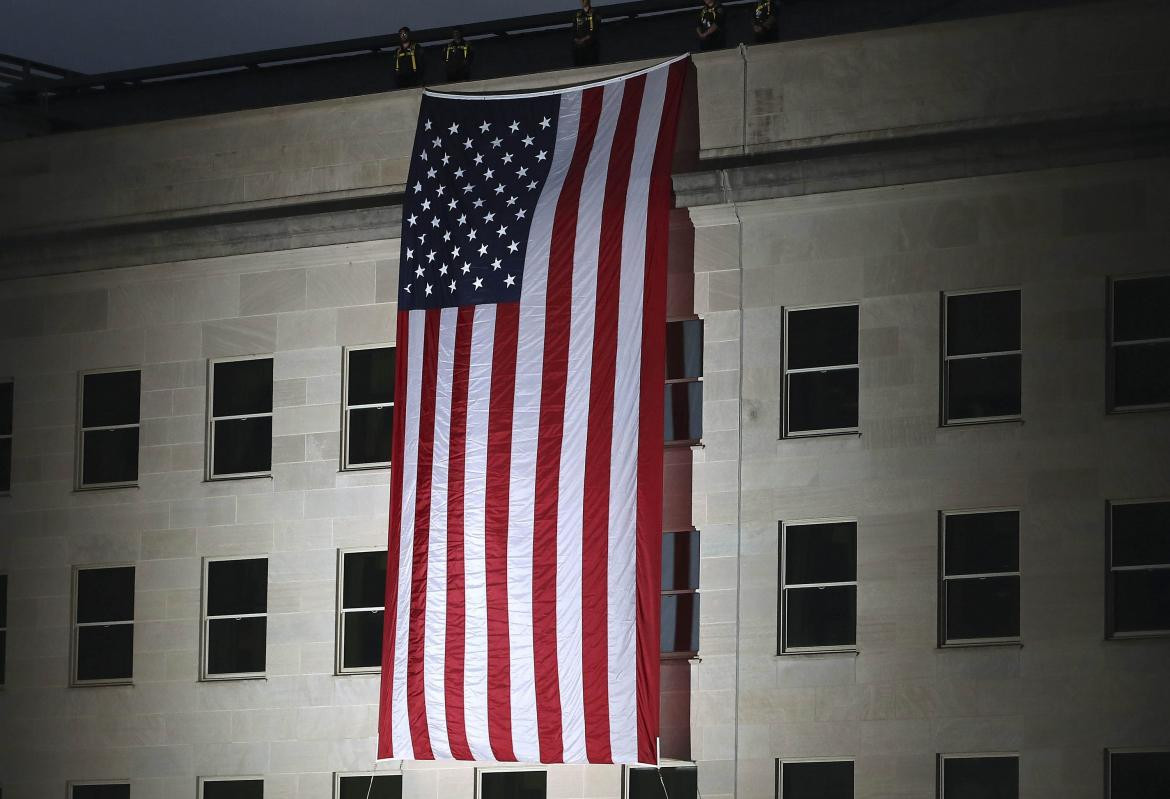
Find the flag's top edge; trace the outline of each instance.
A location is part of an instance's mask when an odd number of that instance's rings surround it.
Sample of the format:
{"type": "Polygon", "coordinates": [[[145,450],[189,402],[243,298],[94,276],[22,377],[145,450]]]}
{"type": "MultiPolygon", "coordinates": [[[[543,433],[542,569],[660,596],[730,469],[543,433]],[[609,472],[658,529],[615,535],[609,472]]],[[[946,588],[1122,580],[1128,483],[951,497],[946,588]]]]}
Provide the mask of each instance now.
{"type": "Polygon", "coordinates": [[[531,92],[479,94],[449,93],[433,91],[429,89],[424,89],[424,96],[447,99],[468,100],[506,100],[554,95],[572,91],[577,91],[601,86],[635,77],[670,65],[689,57],[689,54],[683,54],[645,68],[632,72],[619,74],[612,77],[596,81],[531,92]]]}

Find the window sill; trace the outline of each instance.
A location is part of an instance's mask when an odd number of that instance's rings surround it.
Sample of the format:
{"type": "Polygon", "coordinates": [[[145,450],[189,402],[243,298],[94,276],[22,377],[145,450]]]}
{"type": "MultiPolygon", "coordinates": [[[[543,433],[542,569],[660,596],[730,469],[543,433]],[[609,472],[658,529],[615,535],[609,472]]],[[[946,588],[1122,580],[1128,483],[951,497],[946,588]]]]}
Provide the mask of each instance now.
{"type": "Polygon", "coordinates": [[[135,685],[132,678],[128,680],[94,681],[78,681],[70,682],[69,688],[78,688],[82,689],[89,688],[132,687],[135,685]]]}
{"type": "Polygon", "coordinates": [[[1106,416],[1123,416],[1133,414],[1164,412],[1170,411],[1170,404],[1149,404],[1151,405],[1133,406],[1125,406],[1111,407],[1106,409],[1106,416]]]}
{"type": "Polygon", "coordinates": [[[1024,424],[1025,420],[1022,416],[1015,416],[1011,417],[996,417],[992,418],[948,421],[943,421],[938,425],[939,429],[963,428],[999,424],[1024,424]]]}
{"type": "Polygon", "coordinates": [[[1117,633],[1106,636],[1104,640],[1108,643],[1114,642],[1129,641],[1170,640],[1170,631],[1161,632],[1155,631],[1150,632],[1132,633],[1117,633]]]}
{"type": "Polygon", "coordinates": [[[378,464],[380,465],[360,466],[354,466],[342,467],[338,469],[338,473],[342,474],[351,473],[374,472],[383,471],[388,472],[392,469],[391,464],[378,464]]]}
{"type": "Polygon", "coordinates": [[[680,439],[674,440],[664,441],[664,447],[668,449],[690,447],[702,447],[703,445],[701,439],[680,439]]]}
{"type": "Polygon", "coordinates": [[[334,672],[334,676],[341,677],[364,676],[377,675],[381,673],[381,667],[370,667],[372,668],[337,670],[334,672]]]}
{"type": "Polygon", "coordinates": [[[1018,640],[1012,641],[997,641],[983,642],[979,641],[959,642],[941,643],[936,646],[936,650],[940,651],[949,650],[973,649],[988,648],[1014,648],[1019,649],[1023,648],[1023,642],[1018,640]]]}
{"type": "Polygon", "coordinates": [[[809,439],[839,437],[861,437],[861,431],[859,430],[848,430],[819,432],[815,431],[784,434],[778,437],[778,441],[796,441],[809,439]]]}
{"type": "Polygon", "coordinates": [[[256,674],[254,675],[246,674],[244,675],[212,676],[206,676],[200,677],[199,682],[204,683],[216,683],[246,681],[268,681],[267,674],[256,674]]]}
{"type": "Polygon", "coordinates": [[[114,491],[128,489],[138,489],[142,486],[137,482],[132,483],[106,484],[75,486],[72,493],[90,493],[108,491],[114,491]]]}
{"type": "Polygon", "coordinates": [[[233,475],[207,477],[201,482],[208,483],[215,483],[236,481],[273,479],[273,475],[270,471],[269,473],[250,473],[237,476],[233,475]]]}
{"type": "Polygon", "coordinates": [[[775,653],[774,658],[803,657],[838,657],[843,656],[852,657],[856,657],[860,654],[860,650],[856,648],[845,648],[841,649],[809,650],[802,650],[788,651],[775,653]]]}

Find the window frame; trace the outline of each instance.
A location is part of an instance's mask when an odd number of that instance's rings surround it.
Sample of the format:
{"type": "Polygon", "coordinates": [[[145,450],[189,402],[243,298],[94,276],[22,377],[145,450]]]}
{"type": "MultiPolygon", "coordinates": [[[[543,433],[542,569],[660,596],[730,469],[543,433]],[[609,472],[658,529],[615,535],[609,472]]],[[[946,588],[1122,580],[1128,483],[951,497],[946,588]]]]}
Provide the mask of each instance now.
{"type": "Polygon", "coordinates": [[[9,441],[9,486],[6,487],[0,486],[0,498],[11,496],[12,470],[14,459],[15,409],[16,396],[15,393],[15,377],[7,376],[9,377],[0,377],[0,385],[12,385],[12,415],[10,427],[10,432],[6,434],[0,434],[0,440],[5,440],[9,441]]]}
{"type": "MultiPolygon", "coordinates": [[[[110,626],[135,626],[137,605],[136,599],[137,589],[137,571],[135,562],[112,562],[93,564],[76,564],[72,567],[71,582],[70,633],[70,668],[69,683],[70,687],[129,685],[133,684],[133,630],[132,628],[131,676],[127,678],[99,679],[85,680],[78,678],[78,661],[80,653],[80,628],[85,627],[110,626]],[[135,588],[132,596],[133,608],[131,619],[122,621],[78,622],[79,598],[79,577],[81,572],[116,568],[130,568],[134,570],[135,588]]],[[[87,782],[83,784],[99,784],[99,782],[87,782]]]]}
{"type": "Polygon", "coordinates": [[[141,380],[143,369],[139,366],[129,366],[86,370],[78,371],[75,461],[75,476],[74,489],[78,491],[99,490],[127,487],[135,487],[140,484],[141,468],[142,385],[141,380]],[[85,380],[87,376],[98,374],[111,374],[123,372],[139,372],[138,416],[139,420],[136,424],[108,425],[84,427],[85,380]],[[138,430],[139,467],[137,477],[131,481],[120,481],[101,483],[84,483],[84,468],[85,440],[87,432],[115,430],[134,428],[138,430]]]}
{"type": "MultiPolygon", "coordinates": [[[[255,355],[231,356],[208,359],[207,384],[207,422],[205,430],[206,448],[205,481],[210,482],[214,481],[244,479],[273,476],[271,454],[269,469],[264,471],[216,474],[214,470],[215,466],[214,437],[216,421],[242,420],[266,417],[273,420],[275,413],[275,396],[273,388],[272,409],[267,413],[238,414],[216,417],[214,413],[215,388],[214,383],[215,368],[217,364],[258,360],[271,360],[275,368],[275,356],[271,354],[253,354],[255,355]]],[[[270,453],[273,437],[270,433],[269,441],[270,453]]]]}
{"type": "Polygon", "coordinates": [[[351,411],[363,409],[390,407],[392,416],[398,397],[387,403],[349,405],[349,394],[350,353],[356,351],[388,348],[394,351],[397,359],[396,343],[376,343],[374,344],[349,345],[342,347],[342,381],[340,471],[365,471],[391,468],[392,461],[355,464],[350,464],[350,443],[349,432],[351,411]]]}
{"type": "MultiPolygon", "coordinates": [[[[345,573],[344,572],[345,556],[349,554],[372,552],[388,553],[387,547],[354,547],[338,549],[337,562],[335,635],[335,675],[380,673],[381,665],[370,667],[345,667],[343,662],[344,658],[344,617],[346,613],[366,612],[380,610],[385,614],[386,606],[353,608],[344,608],[345,573]]],[[[366,772],[361,774],[345,772],[345,776],[362,775],[366,772]]]]}
{"type": "Polygon", "coordinates": [[[803,583],[790,586],[786,584],[787,544],[787,531],[789,527],[829,524],[853,523],[855,531],[855,562],[860,524],[857,517],[828,517],[824,518],[800,519],[789,521],[780,521],[778,592],[778,624],[779,630],[776,655],[783,655],[829,653],[858,653],[856,613],[859,582],[856,573],[853,581],[821,583],[803,583]],[[854,644],[843,645],[800,647],[790,647],[787,643],[788,624],[787,620],[788,606],[787,593],[792,587],[796,590],[835,587],[845,587],[851,585],[855,588],[855,612],[854,644]]]}
{"type": "Polygon", "coordinates": [[[1023,342],[1023,293],[1022,286],[1000,286],[996,287],[947,291],[940,292],[940,371],[939,386],[940,408],[939,427],[960,427],[974,425],[1022,421],[1024,417],[1023,388],[1022,370],[1024,353],[1023,342]],[[1010,355],[1018,355],[1021,360],[1020,413],[980,417],[966,417],[954,420],[948,419],[948,406],[950,394],[950,374],[949,363],[954,360],[967,360],[1010,355]],[[1015,350],[992,351],[952,356],[948,354],[948,299],[952,297],[999,293],[1016,292],[1020,298],[1020,347],[1015,350]]]}
{"type": "Polygon", "coordinates": [[[69,780],[66,784],[66,795],[67,799],[73,799],[74,793],[74,789],[78,787],[92,787],[112,785],[123,785],[130,786],[132,782],[128,779],[115,779],[113,780],[69,780]]]}
{"type": "MultiPolygon", "coordinates": [[[[950,760],[992,758],[1015,758],[1017,762],[1017,775],[1019,770],[1020,753],[1016,752],[1005,751],[995,752],[981,751],[983,752],[970,752],[938,753],[936,760],[936,799],[945,799],[944,793],[945,761],[950,760]]],[[[1017,799],[1019,795],[1019,784],[1017,776],[1017,799]]]]}
{"type": "Polygon", "coordinates": [[[1118,632],[1115,628],[1115,573],[1119,571],[1136,571],[1152,569],[1170,569],[1170,564],[1153,564],[1113,567],[1114,506],[1162,503],[1170,503],[1170,497],[1107,500],[1106,505],[1105,577],[1105,640],[1115,640],[1165,638],[1170,637],[1170,629],[1145,631],[1124,631],[1118,632]]]}
{"type": "Polygon", "coordinates": [[[483,799],[482,775],[486,773],[517,772],[543,772],[546,776],[545,799],[548,799],[548,776],[549,770],[546,765],[536,764],[518,764],[514,765],[495,765],[475,768],[474,799],[483,799]]]}
{"type": "Polygon", "coordinates": [[[666,769],[692,768],[698,771],[698,764],[693,761],[683,761],[666,758],[661,758],[658,766],[649,765],[623,764],[621,779],[621,799],[630,799],[630,777],[632,772],[636,770],[647,770],[660,771],[666,769]]]}
{"type": "Polygon", "coordinates": [[[841,757],[824,756],[820,757],[775,758],[775,799],[784,799],[782,792],[783,765],[793,763],[827,763],[848,762],[853,764],[853,780],[852,795],[856,797],[856,757],[841,757]]]}
{"type": "Polygon", "coordinates": [[[236,775],[232,776],[201,776],[197,777],[197,799],[204,799],[204,787],[206,783],[211,782],[255,781],[260,781],[262,784],[262,794],[265,792],[263,786],[265,782],[263,775],[236,775]]]}
{"type": "MultiPolygon", "coordinates": [[[[202,560],[200,602],[200,665],[199,682],[231,680],[266,679],[268,662],[267,653],[268,627],[267,620],[270,616],[268,594],[271,582],[271,558],[269,554],[253,555],[206,556],[202,560]],[[267,561],[269,567],[268,578],[265,585],[266,609],[264,613],[253,613],[218,615],[212,616],[208,614],[208,580],[211,563],[228,561],[261,559],[267,561]],[[257,672],[209,673],[209,640],[210,621],[214,619],[242,619],[245,618],[265,618],[265,670],[257,672]]],[[[252,777],[232,777],[227,779],[252,779],[252,777]]]]}
{"type": "MultiPolygon", "coordinates": [[[[701,358],[700,373],[697,377],[673,378],[666,377],[664,369],[664,392],[668,386],[679,384],[696,383],[702,384],[704,377],[702,373],[705,359],[704,355],[705,345],[705,322],[703,318],[695,314],[673,318],[668,318],[666,322],[667,327],[673,323],[698,321],[700,325],[700,329],[704,344],[701,348],[700,353],[701,358]]],[[[702,437],[695,439],[674,439],[664,440],[664,447],[679,447],[696,446],[702,444],[702,437]]],[[[700,415],[700,426],[702,421],[703,404],[701,400],[697,410],[700,415]]],[[[666,353],[664,347],[664,358],[666,353]]]]}
{"type": "Polygon", "coordinates": [[[375,770],[350,772],[333,772],[333,787],[332,796],[336,799],[340,796],[340,792],[341,786],[340,782],[342,778],[357,777],[372,777],[397,776],[401,781],[403,774],[401,768],[397,769],[376,771],[375,770]]]}
{"type": "Polygon", "coordinates": [[[0,620],[0,631],[3,635],[0,639],[0,663],[4,667],[0,669],[0,688],[4,687],[6,683],[7,673],[7,633],[9,628],[8,624],[9,588],[11,580],[10,574],[6,572],[0,572],[0,575],[3,579],[3,602],[5,611],[4,615],[0,620]]]}
{"type": "Polygon", "coordinates": [[[1118,347],[1163,343],[1170,344],[1170,337],[1166,337],[1120,342],[1114,341],[1115,303],[1115,287],[1117,283],[1132,280],[1158,278],[1170,278],[1170,272],[1156,272],[1117,276],[1108,276],[1107,281],[1106,358],[1106,414],[1137,413],[1170,409],[1170,402],[1139,405],[1117,405],[1115,401],[1116,351],[1118,347]]]}
{"type": "Polygon", "coordinates": [[[860,361],[861,301],[856,301],[782,307],[781,338],[781,439],[792,439],[842,435],[860,435],[860,411],[860,361]],[[837,365],[825,367],[805,367],[790,369],[788,365],[789,357],[789,315],[794,312],[828,309],[841,307],[853,307],[857,309],[857,363],[848,365],[837,365]],[[789,422],[791,393],[790,386],[790,375],[816,372],[842,371],[848,369],[856,370],[858,374],[858,420],[856,426],[843,428],[829,428],[817,430],[791,431],[789,422]]]}
{"type": "MultiPolygon", "coordinates": [[[[662,599],[667,596],[691,595],[695,597],[695,611],[698,615],[701,611],[700,585],[696,584],[693,588],[683,589],[664,589],[659,585],[659,593],[660,599],[659,608],[660,624],[662,612],[662,599]]],[[[699,649],[682,651],[660,652],[659,657],[663,660],[688,660],[697,657],[699,649]]],[[[691,527],[674,530],[664,530],[661,535],[693,534],[698,550],[701,570],[701,542],[700,531],[692,526],[691,527]]]]}
{"type": "MultiPolygon", "coordinates": [[[[1022,592],[1022,573],[1020,560],[1022,508],[1018,506],[1006,506],[966,509],[940,510],[938,516],[938,590],[936,603],[938,614],[938,648],[961,648],[1018,644],[1022,643],[1022,633],[1012,636],[963,639],[950,639],[947,635],[946,581],[1016,576],[1019,580],[1022,592]],[[946,536],[947,520],[953,516],[964,516],[996,513],[1013,512],[1017,518],[1017,572],[995,572],[947,576],[945,563],[946,551],[946,536]]],[[[1019,603],[1022,609],[1022,595],[1019,603]]]]}
{"type": "Polygon", "coordinates": [[[1106,747],[1104,751],[1105,756],[1104,771],[1104,793],[1105,799],[1112,799],[1112,762],[1114,754],[1170,754],[1170,746],[1156,746],[1152,747],[1106,747]]]}

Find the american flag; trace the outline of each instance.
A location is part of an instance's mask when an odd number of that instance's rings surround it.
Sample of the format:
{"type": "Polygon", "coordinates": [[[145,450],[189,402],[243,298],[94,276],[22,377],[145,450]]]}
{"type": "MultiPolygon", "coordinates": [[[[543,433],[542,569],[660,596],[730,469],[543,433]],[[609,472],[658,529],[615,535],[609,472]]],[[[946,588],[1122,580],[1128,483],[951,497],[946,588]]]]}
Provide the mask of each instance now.
{"type": "Polygon", "coordinates": [[[404,200],[397,323],[397,363],[379,745],[379,758],[586,763],[656,763],[666,249],[673,142],[686,61],[678,59],[648,70],[568,90],[480,97],[424,92],[404,200]]]}

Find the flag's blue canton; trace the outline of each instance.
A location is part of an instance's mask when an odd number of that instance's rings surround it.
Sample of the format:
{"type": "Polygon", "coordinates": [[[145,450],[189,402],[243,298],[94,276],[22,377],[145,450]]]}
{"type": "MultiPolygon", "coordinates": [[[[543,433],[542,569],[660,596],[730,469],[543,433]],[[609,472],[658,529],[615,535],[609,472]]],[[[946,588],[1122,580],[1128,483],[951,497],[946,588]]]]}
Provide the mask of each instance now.
{"type": "Polygon", "coordinates": [[[509,100],[456,100],[423,96],[403,209],[399,296],[399,310],[519,301],[531,220],[551,164],[556,137],[559,95],[509,100]]]}

